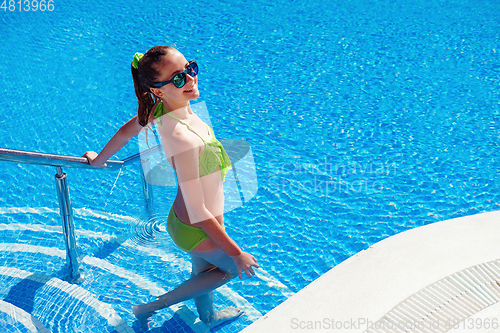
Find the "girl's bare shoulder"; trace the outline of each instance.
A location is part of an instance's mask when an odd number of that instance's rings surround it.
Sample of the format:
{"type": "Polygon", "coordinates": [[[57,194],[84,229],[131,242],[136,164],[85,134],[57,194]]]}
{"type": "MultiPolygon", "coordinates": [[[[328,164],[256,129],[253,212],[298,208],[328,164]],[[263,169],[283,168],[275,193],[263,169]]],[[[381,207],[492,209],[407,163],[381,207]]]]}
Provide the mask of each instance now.
{"type": "Polygon", "coordinates": [[[189,151],[194,151],[199,149],[200,145],[196,137],[192,135],[192,134],[187,127],[179,123],[173,119],[164,119],[169,118],[168,115],[164,115],[162,121],[162,129],[161,133],[164,145],[167,146],[169,151],[174,155],[184,152],[189,151]]]}

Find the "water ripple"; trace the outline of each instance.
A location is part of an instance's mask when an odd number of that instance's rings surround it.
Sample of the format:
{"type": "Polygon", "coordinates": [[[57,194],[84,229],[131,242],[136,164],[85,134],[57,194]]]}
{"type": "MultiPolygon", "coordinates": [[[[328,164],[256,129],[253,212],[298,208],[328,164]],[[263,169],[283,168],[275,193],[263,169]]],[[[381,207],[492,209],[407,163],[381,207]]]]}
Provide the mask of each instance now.
{"type": "Polygon", "coordinates": [[[148,219],[137,218],[132,221],[128,234],[129,241],[134,244],[146,247],[150,247],[154,248],[159,246],[163,246],[166,240],[170,239],[167,229],[167,215],[154,214],[148,219]]]}

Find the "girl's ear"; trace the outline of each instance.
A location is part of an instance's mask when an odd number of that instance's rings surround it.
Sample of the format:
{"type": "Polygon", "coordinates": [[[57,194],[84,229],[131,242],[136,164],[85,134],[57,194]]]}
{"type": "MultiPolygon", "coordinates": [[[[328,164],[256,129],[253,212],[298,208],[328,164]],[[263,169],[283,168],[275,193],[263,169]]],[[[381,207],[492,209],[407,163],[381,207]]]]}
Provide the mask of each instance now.
{"type": "Polygon", "coordinates": [[[162,89],[156,88],[152,88],[151,86],[150,91],[151,93],[158,97],[163,97],[164,94],[163,93],[161,90],[162,89]]]}

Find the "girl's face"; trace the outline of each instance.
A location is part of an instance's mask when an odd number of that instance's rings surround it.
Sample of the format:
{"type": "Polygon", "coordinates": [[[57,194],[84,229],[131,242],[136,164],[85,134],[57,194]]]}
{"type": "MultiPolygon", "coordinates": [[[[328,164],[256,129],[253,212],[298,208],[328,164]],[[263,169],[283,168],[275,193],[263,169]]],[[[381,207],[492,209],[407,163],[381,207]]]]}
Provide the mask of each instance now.
{"type": "MultiPolygon", "coordinates": [[[[197,76],[193,77],[187,73],[186,76],[184,87],[178,88],[172,83],[167,84],[159,88],[151,88],[151,91],[157,96],[168,101],[174,102],[175,104],[197,99],[200,95],[198,90],[197,81],[197,76]]],[[[159,64],[157,69],[160,74],[156,82],[172,81],[175,75],[184,71],[188,66],[188,62],[182,54],[176,50],[171,50],[162,60],[159,64]]]]}

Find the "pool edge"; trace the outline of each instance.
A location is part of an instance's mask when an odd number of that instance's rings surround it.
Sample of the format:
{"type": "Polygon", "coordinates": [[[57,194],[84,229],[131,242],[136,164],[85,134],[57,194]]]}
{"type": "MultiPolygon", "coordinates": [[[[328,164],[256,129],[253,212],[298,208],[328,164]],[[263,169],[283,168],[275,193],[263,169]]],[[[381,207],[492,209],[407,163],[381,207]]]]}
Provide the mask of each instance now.
{"type": "Polygon", "coordinates": [[[395,306],[408,297],[425,287],[458,271],[481,263],[499,259],[500,232],[497,230],[500,225],[500,211],[490,212],[447,220],[412,229],[387,238],[352,256],[329,271],[268,313],[262,318],[243,330],[244,333],[261,332],[288,332],[336,330],[335,325],[341,326],[340,332],[361,332],[368,328],[370,322],[376,322],[395,306]]]}

